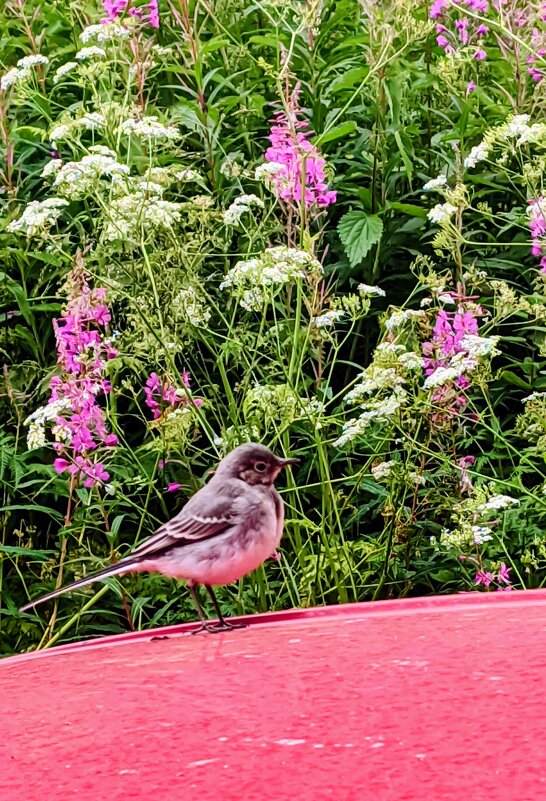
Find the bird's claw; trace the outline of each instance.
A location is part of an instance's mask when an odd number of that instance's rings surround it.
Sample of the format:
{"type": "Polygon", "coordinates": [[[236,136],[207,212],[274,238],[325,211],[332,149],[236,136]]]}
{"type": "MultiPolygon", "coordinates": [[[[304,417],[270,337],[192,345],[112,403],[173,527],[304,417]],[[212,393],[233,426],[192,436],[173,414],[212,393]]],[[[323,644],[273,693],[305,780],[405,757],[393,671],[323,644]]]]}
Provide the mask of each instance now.
{"type": "Polygon", "coordinates": [[[191,632],[195,634],[206,632],[211,633],[215,633],[228,631],[247,627],[247,624],[241,623],[234,623],[223,620],[225,621],[207,622],[202,623],[200,627],[191,632]]]}

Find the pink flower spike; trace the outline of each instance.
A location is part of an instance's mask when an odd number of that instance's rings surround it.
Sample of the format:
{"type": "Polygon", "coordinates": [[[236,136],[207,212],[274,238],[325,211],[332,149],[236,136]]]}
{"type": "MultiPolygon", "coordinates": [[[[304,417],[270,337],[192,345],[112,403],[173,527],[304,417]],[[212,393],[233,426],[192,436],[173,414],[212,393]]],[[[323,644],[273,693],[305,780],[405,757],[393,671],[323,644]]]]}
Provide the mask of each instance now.
{"type": "Polygon", "coordinates": [[[159,10],[158,5],[158,0],[150,0],[148,8],[149,8],[148,21],[151,27],[158,29],[160,26],[159,10]]]}
{"type": "Polygon", "coordinates": [[[168,492],[175,492],[179,490],[182,486],[182,484],[176,482],[172,482],[168,484],[167,489],[168,492]]]}

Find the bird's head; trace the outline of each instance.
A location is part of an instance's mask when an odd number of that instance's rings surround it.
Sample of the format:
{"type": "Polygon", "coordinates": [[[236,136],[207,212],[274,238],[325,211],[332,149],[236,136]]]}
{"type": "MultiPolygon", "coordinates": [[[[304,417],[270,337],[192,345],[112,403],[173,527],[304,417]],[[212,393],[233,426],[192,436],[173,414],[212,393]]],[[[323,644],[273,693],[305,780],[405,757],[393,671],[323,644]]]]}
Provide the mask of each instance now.
{"type": "Polygon", "coordinates": [[[282,468],[297,462],[299,460],[292,458],[282,458],[277,456],[264,445],[252,443],[248,443],[237,447],[228,454],[220,463],[215,472],[215,477],[232,478],[238,478],[252,485],[272,485],[282,468]]]}

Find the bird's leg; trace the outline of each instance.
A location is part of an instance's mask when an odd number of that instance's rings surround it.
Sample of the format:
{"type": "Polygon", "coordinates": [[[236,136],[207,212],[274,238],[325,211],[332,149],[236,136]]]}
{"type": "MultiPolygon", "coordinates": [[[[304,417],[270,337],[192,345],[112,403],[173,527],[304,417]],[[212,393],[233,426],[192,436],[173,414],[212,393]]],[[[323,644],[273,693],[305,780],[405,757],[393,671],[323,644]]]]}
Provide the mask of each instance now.
{"type": "Polygon", "coordinates": [[[217,631],[227,630],[246,627],[246,624],[240,623],[233,623],[229,621],[226,621],[222,614],[219,604],[212,588],[210,585],[204,585],[211,599],[218,618],[218,622],[213,629],[217,631]]]}
{"type": "Polygon", "coordinates": [[[206,618],[198,596],[196,588],[199,585],[188,582],[188,590],[191,597],[202,625],[191,633],[194,634],[204,631],[212,631],[212,625],[206,618]]]}

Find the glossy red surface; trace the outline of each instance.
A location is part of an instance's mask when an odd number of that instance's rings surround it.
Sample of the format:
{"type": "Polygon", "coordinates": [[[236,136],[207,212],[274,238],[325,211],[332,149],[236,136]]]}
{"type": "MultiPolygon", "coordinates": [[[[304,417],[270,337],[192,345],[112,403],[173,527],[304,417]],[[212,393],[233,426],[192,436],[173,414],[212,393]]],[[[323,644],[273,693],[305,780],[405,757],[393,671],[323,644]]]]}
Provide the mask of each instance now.
{"type": "Polygon", "coordinates": [[[0,798],[4,801],[110,801],[136,799],[144,801],[293,801],[448,801],[542,801],[546,796],[546,739],[544,719],[546,676],[546,592],[479,594],[356,605],[251,617],[249,628],[224,634],[192,636],[188,626],[115,637],[0,661],[0,798]],[[151,639],[157,633],[170,639],[151,639]]]}

